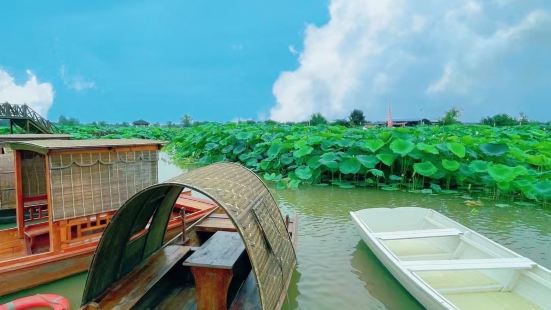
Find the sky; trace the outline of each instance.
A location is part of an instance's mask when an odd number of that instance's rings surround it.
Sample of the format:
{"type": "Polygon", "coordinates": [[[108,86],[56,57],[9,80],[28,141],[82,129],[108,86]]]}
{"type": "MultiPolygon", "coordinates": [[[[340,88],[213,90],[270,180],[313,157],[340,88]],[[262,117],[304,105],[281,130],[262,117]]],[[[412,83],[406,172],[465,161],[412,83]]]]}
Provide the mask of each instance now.
{"type": "Polygon", "coordinates": [[[353,109],[361,109],[369,120],[385,120],[390,107],[394,118],[439,118],[452,107],[460,109],[462,121],[477,121],[486,116],[503,112],[517,117],[521,111],[533,120],[551,121],[551,2],[534,0],[429,0],[419,1],[385,0],[173,1],[37,1],[21,0],[2,4],[0,19],[0,102],[26,103],[51,120],[57,120],[60,115],[75,117],[84,122],[98,121],[119,122],[143,118],[152,122],[178,122],[184,114],[201,121],[230,121],[240,119],[291,121],[303,121],[314,113],[321,113],[329,119],[346,118],[353,109]]]}

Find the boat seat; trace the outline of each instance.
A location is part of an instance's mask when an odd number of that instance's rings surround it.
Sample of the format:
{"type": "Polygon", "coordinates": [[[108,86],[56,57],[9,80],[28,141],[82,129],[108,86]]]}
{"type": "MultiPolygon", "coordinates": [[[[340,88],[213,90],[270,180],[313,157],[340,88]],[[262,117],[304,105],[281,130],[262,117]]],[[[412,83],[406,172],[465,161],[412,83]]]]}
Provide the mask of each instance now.
{"type": "Polygon", "coordinates": [[[412,261],[405,261],[400,264],[405,268],[411,271],[428,271],[461,270],[484,269],[529,269],[537,265],[536,263],[525,257],[516,257],[512,258],[503,258],[481,259],[438,260],[412,261]]]}
{"type": "Polygon", "coordinates": [[[90,305],[94,308],[103,309],[111,309],[115,308],[124,309],[128,309],[133,308],[148,291],[166,275],[177,263],[181,261],[190,250],[190,247],[178,245],[170,245],[161,249],[143,262],[142,264],[138,266],[131,272],[125,276],[115,285],[106,294],[99,302],[95,302],[90,305]]]}
{"type": "Polygon", "coordinates": [[[194,253],[186,259],[183,265],[191,268],[195,280],[196,290],[197,309],[228,309],[237,293],[241,285],[245,280],[251,269],[250,263],[248,257],[244,244],[239,233],[235,232],[218,231],[210,238],[194,253]]]}
{"type": "Polygon", "coordinates": [[[385,232],[373,233],[373,236],[379,239],[384,240],[393,240],[404,239],[419,238],[440,237],[461,235],[463,232],[455,228],[448,228],[444,229],[435,229],[417,230],[401,231],[385,232]]]}

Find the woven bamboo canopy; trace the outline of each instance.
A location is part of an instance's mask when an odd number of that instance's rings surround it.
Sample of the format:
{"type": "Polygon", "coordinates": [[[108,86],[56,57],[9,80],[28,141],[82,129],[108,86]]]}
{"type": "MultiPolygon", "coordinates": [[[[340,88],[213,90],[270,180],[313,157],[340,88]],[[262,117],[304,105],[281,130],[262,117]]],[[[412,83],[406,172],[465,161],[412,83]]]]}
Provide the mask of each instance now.
{"type": "Polygon", "coordinates": [[[135,195],[123,204],[105,231],[97,249],[91,266],[82,300],[83,305],[97,299],[112,285],[135,267],[162,247],[164,235],[172,208],[182,189],[187,188],[197,191],[208,197],[225,210],[243,239],[257,282],[261,303],[263,309],[276,309],[280,304],[280,298],[284,293],[296,263],[295,253],[288,233],[276,202],[268,189],[258,176],[249,170],[237,164],[219,163],[197,169],[168,181],[148,187],[135,195]],[[138,232],[142,231],[149,222],[149,228],[146,233],[136,238],[132,238],[138,232]]]}
{"type": "Polygon", "coordinates": [[[8,142],[6,143],[11,149],[24,150],[30,151],[42,154],[47,154],[52,151],[69,150],[77,150],[99,148],[130,147],[135,147],[152,145],[156,145],[160,148],[167,143],[162,141],[143,139],[103,139],[81,140],[62,140],[54,139],[52,140],[39,140],[15,142],[8,142]]]}

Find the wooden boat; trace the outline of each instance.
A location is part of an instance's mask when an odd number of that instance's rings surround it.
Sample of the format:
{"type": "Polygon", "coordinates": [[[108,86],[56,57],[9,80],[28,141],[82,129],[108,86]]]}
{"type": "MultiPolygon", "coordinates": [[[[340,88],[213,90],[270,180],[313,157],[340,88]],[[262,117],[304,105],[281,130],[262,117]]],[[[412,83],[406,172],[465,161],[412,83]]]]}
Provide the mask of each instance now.
{"type": "MultiPolygon", "coordinates": [[[[157,171],[158,151],[165,142],[135,139],[131,140],[43,140],[7,143],[14,153],[17,227],[0,230],[0,296],[48,282],[87,270],[93,254],[103,231],[124,201],[140,190],[157,182],[157,171]]],[[[167,239],[182,231],[182,210],[188,213],[186,218],[189,223],[210,211],[215,206],[207,200],[191,196],[186,192],[180,193],[178,204],[170,213],[167,239]]]]}
{"type": "Polygon", "coordinates": [[[82,301],[82,309],[230,309],[281,309],[296,262],[292,240],[296,239],[296,222],[283,219],[276,203],[267,187],[254,173],[237,164],[220,163],[194,170],[164,183],[151,186],[129,199],[112,219],[101,239],[89,271],[82,301]],[[189,188],[211,198],[217,206],[216,210],[186,228],[184,232],[169,242],[163,242],[169,212],[182,188],[189,188]]]}
{"type": "Polygon", "coordinates": [[[551,272],[547,269],[433,210],[413,207],[391,208],[375,208],[351,212],[351,216],[366,244],[394,276],[419,302],[429,309],[551,309],[551,272]]]}

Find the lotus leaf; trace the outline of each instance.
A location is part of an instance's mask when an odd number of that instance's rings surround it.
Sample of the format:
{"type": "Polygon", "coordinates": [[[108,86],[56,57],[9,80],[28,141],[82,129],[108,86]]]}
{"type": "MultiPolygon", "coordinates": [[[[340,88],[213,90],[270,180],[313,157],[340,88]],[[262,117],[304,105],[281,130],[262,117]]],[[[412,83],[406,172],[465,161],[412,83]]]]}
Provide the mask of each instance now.
{"type": "Polygon", "coordinates": [[[488,143],[484,144],[481,144],[479,147],[481,151],[485,154],[489,156],[501,156],[505,154],[509,149],[509,148],[506,144],[498,143],[488,143]]]}
{"type": "Polygon", "coordinates": [[[312,176],[312,170],[310,167],[306,166],[301,166],[295,169],[295,175],[299,178],[303,180],[309,180],[312,176]]]}
{"type": "Polygon", "coordinates": [[[405,156],[413,150],[415,146],[411,141],[402,139],[396,139],[390,144],[390,148],[394,153],[398,154],[403,157],[405,156]]]}
{"type": "Polygon", "coordinates": [[[383,153],[381,154],[377,154],[376,157],[378,159],[385,164],[385,165],[390,166],[392,165],[395,159],[395,155],[393,154],[383,153]]]}
{"type": "Polygon", "coordinates": [[[454,160],[450,160],[444,159],[443,158],[442,163],[443,168],[449,171],[457,171],[460,167],[460,163],[454,160]]]}
{"type": "Polygon", "coordinates": [[[439,153],[438,149],[433,145],[428,144],[421,142],[417,144],[417,149],[424,152],[436,155],[440,154],[439,153]]]}
{"type": "Polygon", "coordinates": [[[369,140],[365,141],[364,146],[372,152],[374,153],[381,148],[385,144],[382,140],[378,139],[367,139],[369,140]]]}
{"type": "Polygon", "coordinates": [[[501,164],[490,164],[487,169],[488,173],[490,176],[496,183],[509,182],[513,181],[515,179],[516,175],[515,169],[509,166],[508,166],[501,164]]]}
{"type": "Polygon", "coordinates": [[[364,167],[369,168],[374,168],[379,161],[376,156],[370,155],[359,155],[355,157],[358,159],[358,160],[364,167]]]}
{"type": "Polygon", "coordinates": [[[436,166],[431,162],[429,161],[424,161],[426,162],[416,163],[413,165],[414,169],[415,172],[420,175],[427,177],[429,177],[435,174],[438,170],[436,166]]]}
{"type": "Polygon", "coordinates": [[[293,156],[296,158],[301,158],[311,153],[314,149],[310,146],[306,146],[303,146],[293,152],[293,156]]]}
{"type": "Polygon", "coordinates": [[[448,150],[454,154],[458,157],[461,158],[465,157],[465,155],[466,151],[464,146],[462,144],[454,142],[450,142],[452,143],[448,143],[447,146],[448,150]]]}
{"type": "Polygon", "coordinates": [[[488,162],[480,160],[474,160],[469,164],[469,168],[473,171],[477,173],[483,173],[487,171],[488,162]]]}
{"type": "Polygon", "coordinates": [[[340,172],[344,174],[354,174],[358,173],[361,167],[361,163],[360,162],[357,158],[353,157],[346,159],[340,163],[339,168],[340,172]]]}

